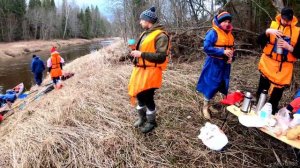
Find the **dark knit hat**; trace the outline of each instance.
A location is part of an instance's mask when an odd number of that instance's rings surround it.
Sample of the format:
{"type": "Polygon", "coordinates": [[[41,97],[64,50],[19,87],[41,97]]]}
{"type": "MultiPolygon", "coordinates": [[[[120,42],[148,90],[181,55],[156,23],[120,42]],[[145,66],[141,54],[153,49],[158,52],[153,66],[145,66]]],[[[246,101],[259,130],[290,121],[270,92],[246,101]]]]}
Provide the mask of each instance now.
{"type": "Polygon", "coordinates": [[[156,23],[158,19],[156,14],[155,11],[156,11],[155,7],[151,7],[151,8],[146,10],[141,13],[140,18],[141,19],[147,21],[151,23],[156,23]]]}
{"type": "Polygon", "coordinates": [[[217,17],[217,19],[219,24],[224,21],[226,20],[230,20],[231,22],[232,18],[232,17],[230,13],[226,12],[224,12],[220,13],[217,17]]]}
{"type": "Polygon", "coordinates": [[[290,8],[285,7],[285,9],[284,7],[281,11],[281,18],[291,21],[293,18],[294,13],[292,9],[290,8]]]}

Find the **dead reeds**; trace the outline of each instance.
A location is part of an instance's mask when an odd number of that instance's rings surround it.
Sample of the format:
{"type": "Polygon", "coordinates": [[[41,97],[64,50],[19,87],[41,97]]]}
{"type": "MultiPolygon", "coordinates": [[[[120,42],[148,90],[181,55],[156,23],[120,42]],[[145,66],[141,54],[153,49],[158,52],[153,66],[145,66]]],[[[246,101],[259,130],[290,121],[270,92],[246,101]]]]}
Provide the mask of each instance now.
{"type": "MultiPolygon", "coordinates": [[[[273,166],[279,164],[274,155],[273,151],[278,155],[282,163],[295,163],[292,148],[254,129],[249,129],[240,125],[235,117],[230,115],[223,129],[231,141],[223,151],[217,152],[207,149],[197,137],[200,128],[206,122],[200,115],[202,96],[195,92],[195,88],[201,69],[202,60],[191,63],[174,64],[165,72],[163,87],[157,91],[158,121],[159,126],[152,134],[144,135],[132,127],[135,116],[134,110],[129,104],[129,98],[127,94],[127,86],[132,67],[130,63],[118,63],[119,57],[126,55],[125,47],[122,42],[117,42],[109,47],[75,60],[64,68],[65,70],[75,72],[75,76],[65,81],[63,89],[53,91],[27,106],[25,110],[16,112],[13,116],[6,120],[0,126],[0,153],[1,157],[0,167],[258,167],[273,166]]],[[[254,57],[241,58],[233,65],[231,89],[240,89],[243,85],[255,88],[258,80],[258,74],[254,57]]],[[[225,113],[214,114],[212,122],[221,127],[225,113]]]]}

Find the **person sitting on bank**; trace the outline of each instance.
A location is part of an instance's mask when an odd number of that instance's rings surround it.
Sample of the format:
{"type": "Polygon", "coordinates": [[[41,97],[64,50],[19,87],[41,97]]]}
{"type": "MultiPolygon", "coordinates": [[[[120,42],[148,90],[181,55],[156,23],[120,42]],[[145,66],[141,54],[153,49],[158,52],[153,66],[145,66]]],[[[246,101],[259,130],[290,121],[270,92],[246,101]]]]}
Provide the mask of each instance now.
{"type": "Polygon", "coordinates": [[[34,78],[37,85],[40,86],[42,83],[43,75],[44,69],[45,71],[45,66],[43,61],[41,60],[39,56],[35,55],[32,56],[31,70],[34,75],[34,78]]]}
{"type": "Polygon", "coordinates": [[[56,51],[56,47],[52,47],[51,52],[51,56],[47,61],[48,72],[49,72],[54,84],[54,87],[58,89],[62,87],[61,80],[60,82],[60,78],[62,75],[62,68],[64,61],[64,59],[60,56],[59,52],[56,51]]]}
{"type": "Polygon", "coordinates": [[[14,90],[10,89],[8,90],[7,90],[5,94],[0,94],[0,112],[7,110],[7,108],[11,108],[12,103],[14,103],[17,98],[16,93],[14,90]]]}

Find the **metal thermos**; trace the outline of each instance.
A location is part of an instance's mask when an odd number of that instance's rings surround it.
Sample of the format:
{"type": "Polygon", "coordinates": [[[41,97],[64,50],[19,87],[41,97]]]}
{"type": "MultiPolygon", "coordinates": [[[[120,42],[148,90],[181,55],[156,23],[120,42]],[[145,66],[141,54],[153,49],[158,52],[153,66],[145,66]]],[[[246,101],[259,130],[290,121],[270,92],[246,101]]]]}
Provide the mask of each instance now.
{"type": "MultiPolygon", "coordinates": [[[[279,45],[276,44],[277,49],[276,47],[276,53],[278,54],[282,54],[283,52],[283,48],[277,46],[279,45]]],[[[277,44],[279,40],[284,40],[282,38],[278,38],[277,40],[277,44]]]]}
{"type": "Polygon", "coordinates": [[[255,111],[257,115],[261,109],[262,109],[266,102],[267,98],[267,90],[263,90],[263,91],[260,95],[256,108],[256,110],[255,111]]]}
{"type": "Polygon", "coordinates": [[[243,103],[241,109],[241,111],[246,113],[250,112],[251,108],[251,104],[252,96],[250,92],[246,92],[243,103]]]}

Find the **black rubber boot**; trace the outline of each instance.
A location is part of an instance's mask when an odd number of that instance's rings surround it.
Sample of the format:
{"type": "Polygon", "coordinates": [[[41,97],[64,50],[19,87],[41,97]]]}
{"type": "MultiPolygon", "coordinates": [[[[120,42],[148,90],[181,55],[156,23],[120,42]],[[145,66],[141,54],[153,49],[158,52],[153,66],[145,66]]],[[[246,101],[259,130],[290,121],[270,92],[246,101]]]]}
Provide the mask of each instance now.
{"type": "Polygon", "coordinates": [[[147,120],[145,125],[143,126],[145,127],[141,127],[141,129],[142,133],[146,133],[144,134],[151,132],[156,126],[157,128],[156,118],[156,114],[154,113],[152,114],[147,114],[146,116],[147,120]]]}
{"type": "Polygon", "coordinates": [[[135,127],[137,128],[142,126],[146,121],[146,108],[145,106],[143,107],[138,106],[137,108],[138,116],[138,120],[135,121],[134,126],[135,127]]]}

